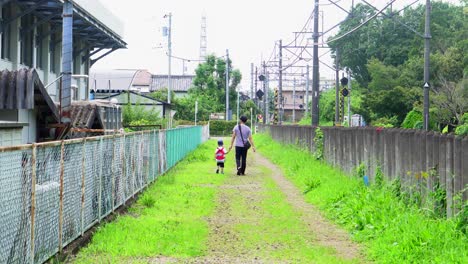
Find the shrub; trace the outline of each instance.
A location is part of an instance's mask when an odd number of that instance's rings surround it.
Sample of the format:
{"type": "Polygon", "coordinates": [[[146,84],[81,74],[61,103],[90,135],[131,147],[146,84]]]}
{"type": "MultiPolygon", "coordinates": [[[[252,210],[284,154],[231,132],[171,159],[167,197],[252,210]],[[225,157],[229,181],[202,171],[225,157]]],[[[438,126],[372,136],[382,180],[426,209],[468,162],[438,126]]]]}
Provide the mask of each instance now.
{"type": "MultiPolygon", "coordinates": [[[[228,136],[232,134],[232,131],[235,125],[237,125],[237,121],[227,121],[217,120],[215,121],[210,121],[210,135],[219,136],[228,136]]],[[[246,125],[250,127],[250,121],[248,121],[246,125]]]]}
{"type": "Polygon", "coordinates": [[[145,207],[150,208],[151,208],[155,205],[156,201],[154,197],[148,194],[146,194],[141,198],[141,202],[145,207]]]}
{"type": "Polygon", "coordinates": [[[323,158],[324,141],[323,136],[324,138],[324,134],[323,131],[319,128],[318,127],[315,131],[315,135],[314,139],[315,147],[314,157],[318,160],[322,160],[323,158]]]}
{"type": "Polygon", "coordinates": [[[464,136],[468,135],[468,113],[464,113],[461,120],[461,124],[456,128],[455,133],[457,135],[464,136]]]}
{"type": "Polygon", "coordinates": [[[405,118],[405,119],[401,125],[402,128],[411,129],[416,128],[416,125],[421,122],[422,122],[423,118],[423,116],[421,112],[415,109],[414,109],[408,113],[405,118]]]}

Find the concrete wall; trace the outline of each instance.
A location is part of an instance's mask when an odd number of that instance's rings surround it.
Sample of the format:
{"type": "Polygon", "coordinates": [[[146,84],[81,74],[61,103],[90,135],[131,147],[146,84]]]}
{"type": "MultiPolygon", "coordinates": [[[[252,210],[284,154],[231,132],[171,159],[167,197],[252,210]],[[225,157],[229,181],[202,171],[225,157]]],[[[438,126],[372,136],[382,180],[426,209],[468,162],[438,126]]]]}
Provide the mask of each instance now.
{"type": "MultiPolygon", "coordinates": [[[[403,187],[411,193],[413,189],[422,192],[423,196],[432,190],[438,181],[447,193],[447,216],[453,216],[456,212],[455,204],[458,195],[462,194],[462,201],[468,200],[468,172],[468,137],[460,137],[418,130],[388,129],[366,127],[346,128],[336,127],[321,127],[324,134],[324,157],[327,162],[351,174],[355,173],[355,168],[362,164],[366,166],[366,172],[372,181],[375,177],[378,165],[388,181],[400,178],[403,187]],[[430,175],[430,170],[435,170],[437,175],[430,175]]],[[[315,128],[308,126],[260,126],[262,131],[270,133],[273,139],[288,144],[295,144],[314,152],[315,148],[313,140],[315,136],[315,128]]]]}
{"type": "Polygon", "coordinates": [[[5,146],[11,146],[18,145],[22,144],[21,132],[21,128],[0,128],[0,147],[5,146]]]}

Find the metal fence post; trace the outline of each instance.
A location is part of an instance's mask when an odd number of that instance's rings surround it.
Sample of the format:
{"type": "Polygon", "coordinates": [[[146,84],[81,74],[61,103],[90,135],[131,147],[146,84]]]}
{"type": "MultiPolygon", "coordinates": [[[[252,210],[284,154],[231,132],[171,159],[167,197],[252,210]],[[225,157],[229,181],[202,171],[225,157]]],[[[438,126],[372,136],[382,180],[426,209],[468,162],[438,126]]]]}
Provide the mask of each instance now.
{"type": "MultiPolygon", "coordinates": [[[[98,222],[102,221],[101,220],[102,202],[102,176],[103,166],[103,162],[102,159],[100,163],[99,182],[98,201],[98,222]]],[[[104,156],[103,149],[103,139],[101,136],[99,143],[100,141],[100,150],[99,152],[102,158],[104,156]]]]}
{"type": "Polygon", "coordinates": [[[63,243],[62,239],[63,227],[63,205],[64,185],[64,141],[62,141],[61,144],[61,148],[60,169],[60,186],[59,207],[59,223],[58,242],[59,252],[62,252],[62,243],[63,243]]]}
{"type": "Polygon", "coordinates": [[[31,182],[31,263],[34,263],[35,253],[35,202],[36,196],[35,198],[36,173],[36,169],[37,149],[36,144],[32,144],[32,152],[31,167],[32,171],[31,182]]]}
{"type": "MultiPolygon", "coordinates": [[[[147,145],[147,168],[146,177],[147,181],[146,185],[148,185],[151,181],[150,170],[151,148],[150,140],[148,140],[147,145]]],[[[150,135],[150,132],[148,132],[147,135],[150,135]]],[[[149,136],[146,138],[148,139],[151,137],[149,136]]]]}
{"type": "Polygon", "coordinates": [[[84,216],[85,196],[85,183],[86,167],[85,163],[86,149],[86,138],[83,139],[82,158],[82,177],[81,182],[82,186],[81,195],[81,236],[85,235],[84,234],[84,216]]]}
{"type": "Polygon", "coordinates": [[[115,179],[116,181],[115,172],[115,143],[116,145],[115,138],[115,133],[113,134],[112,143],[112,153],[111,172],[111,177],[112,181],[111,188],[111,202],[112,212],[114,212],[115,202],[115,179]]]}
{"type": "Polygon", "coordinates": [[[125,191],[126,191],[127,187],[127,181],[126,177],[127,173],[126,172],[127,168],[126,163],[126,136],[127,135],[123,134],[123,147],[121,151],[122,165],[122,177],[123,187],[122,185],[123,191],[123,196],[124,196],[122,205],[123,203],[124,205],[127,199],[125,191]]]}
{"type": "MultiPolygon", "coordinates": [[[[135,146],[132,146],[132,151],[133,154],[131,158],[132,168],[132,196],[134,199],[135,195],[135,177],[136,179],[135,172],[136,167],[135,160],[135,156],[136,152],[133,148],[135,148],[135,146]]],[[[133,136],[136,137],[136,134],[133,136]]],[[[137,145],[136,143],[135,145],[137,145]]]]}

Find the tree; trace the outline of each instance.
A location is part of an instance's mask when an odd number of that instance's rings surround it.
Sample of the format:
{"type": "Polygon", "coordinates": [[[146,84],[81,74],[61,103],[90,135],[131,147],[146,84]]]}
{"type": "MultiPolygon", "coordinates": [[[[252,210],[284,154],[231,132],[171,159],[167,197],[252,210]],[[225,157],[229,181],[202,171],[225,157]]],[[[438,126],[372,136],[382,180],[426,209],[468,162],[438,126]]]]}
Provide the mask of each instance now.
{"type": "Polygon", "coordinates": [[[441,124],[446,125],[450,127],[455,127],[461,123],[464,113],[468,112],[468,79],[466,78],[458,83],[451,82],[441,78],[441,83],[442,83],[440,87],[432,90],[433,94],[432,99],[433,106],[436,110],[434,112],[436,120],[441,124]]]}
{"type": "MultiPolygon", "coordinates": [[[[209,120],[209,114],[214,113],[225,112],[226,98],[226,81],[225,76],[227,67],[224,59],[215,57],[214,55],[209,55],[204,63],[200,64],[195,71],[196,75],[192,85],[188,92],[188,97],[177,100],[176,109],[177,112],[175,117],[178,119],[193,120],[195,115],[195,103],[198,99],[198,116],[199,120],[209,120]]],[[[228,63],[230,69],[229,98],[231,107],[237,105],[237,94],[236,89],[240,82],[241,82],[242,76],[239,70],[232,67],[232,62],[230,59],[228,63]]]]}
{"type": "MultiPolygon", "coordinates": [[[[167,88],[163,88],[160,90],[155,91],[150,94],[151,97],[160,101],[167,102],[168,89],[167,88]]],[[[177,99],[174,91],[171,91],[171,103],[173,104],[177,99]]]]}

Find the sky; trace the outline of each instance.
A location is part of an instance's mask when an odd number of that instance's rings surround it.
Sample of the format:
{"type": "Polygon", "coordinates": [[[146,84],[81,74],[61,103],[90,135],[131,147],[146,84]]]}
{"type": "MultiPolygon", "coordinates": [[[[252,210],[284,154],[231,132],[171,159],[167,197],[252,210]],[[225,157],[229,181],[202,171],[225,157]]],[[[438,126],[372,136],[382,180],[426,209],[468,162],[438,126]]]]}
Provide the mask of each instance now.
{"type": "MultiPolygon", "coordinates": [[[[124,24],[125,30],[123,38],[128,44],[128,48],[116,51],[95,64],[92,70],[125,69],[146,69],[155,74],[168,74],[167,38],[163,37],[162,29],[169,22],[164,18],[164,14],[172,13],[172,44],[173,56],[191,59],[199,59],[201,23],[202,14],[207,17],[207,45],[208,53],[213,53],[218,56],[223,56],[228,48],[234,67],[240,69],[243,76],[241,87],[242,91],[250,89],[250,76],[251,62],[260,67],[262,60],[268,59],[272,53],[276,41],[282,39],[284,44],[294,39],[294,32],[300,31],[311,14],[314,7],[314,0],[238,0],[234,1],[220,0],[132,0],[100,0],[112,13],[120,18],[124,24]]],[[[326,30],[342,20],[346,17],[346,13],[325,0],[320,0],[319,10],[323,11],[323,23],[326,30]]],[[[182,74],[183,64],[180,60],[172,59],[172,74],[182,74]]],[[[334,72],[326,67],[320,66],[320,76],[326,78],[333,79],[334,72]]],[[[416,0],[396,0],[393,9],[399,9],[416,0]]],[[[198,62],[190,62],[186,64],[187,69],[186,74],[193,74],[198,62]]],[[[379,8],[383,8],[389,0],[367,0],[379,8]]],[[[338,0],[339,4],[349,11],[352,0],[338,0]]],[[[333,65],[328,52],[321,59],[326,63],[333,65]]],[[[320,55],[326,52],[326,49],[320,49],[320,55]]],[[[426,1],[420,0],[416,4],[422,4],[426,1]]],[[[458,0],[447,0],[452,3],[458,0]]],[[[355,0],[355,4],[361,1],[355,0]]]]}

